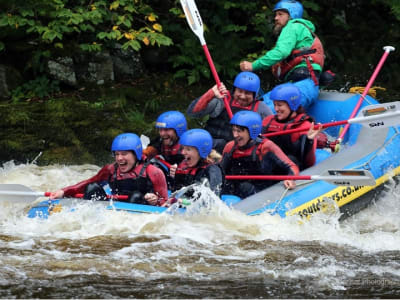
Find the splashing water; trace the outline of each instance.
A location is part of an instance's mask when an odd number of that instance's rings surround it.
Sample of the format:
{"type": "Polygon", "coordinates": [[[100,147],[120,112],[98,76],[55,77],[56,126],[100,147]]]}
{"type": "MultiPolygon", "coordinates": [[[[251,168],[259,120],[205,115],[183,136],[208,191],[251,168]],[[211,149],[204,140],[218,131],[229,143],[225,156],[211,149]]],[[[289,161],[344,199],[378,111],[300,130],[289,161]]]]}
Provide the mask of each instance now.
{"type": "MultiPolygon", "coordinates": [[[[400,189],[394,180],[389,182],[375,204],[343,222],[339,222],[340,212],[336,212],[329,215],[317,214],[309,221],[305,222],[296,216],[284,219],[267,214],[249,216],[228,207],[205,186],[196,188],[194,196],[199,198],[189,206],[187,214],[134,214],[109,210],[91,201],[76,201],[74,211],[66,209],[45,219],[27,218],[22,205],[4,205],[0,211],[0,296],[24,298],[67,298],[71,297],[96,298],[126,297],[131,298],[252,298],[290,297],[373,297],[398,295],[400,283],[399,259],[400,255],[400,189]]],[[[75,166],[56,165],[40,167],[33,164],[17,165],[8,161],[0,170],[0,183],[16,183],[25,185],[36,191],[52,191],[90,177],[98,171],[99,167],[91,165],[75,166]]]]}

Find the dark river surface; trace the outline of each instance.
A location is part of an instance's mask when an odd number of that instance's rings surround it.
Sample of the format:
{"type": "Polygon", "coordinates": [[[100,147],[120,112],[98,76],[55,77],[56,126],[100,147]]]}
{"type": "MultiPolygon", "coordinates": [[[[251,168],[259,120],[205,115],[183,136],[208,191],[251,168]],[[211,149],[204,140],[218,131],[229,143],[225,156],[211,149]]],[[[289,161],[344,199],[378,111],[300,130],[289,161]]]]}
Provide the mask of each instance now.
{"type": "MultiPolygon", "coordinates": [[[[336,212],[330,215],[319,214],[307,222],[302,222],[296,217],[283,219],[266,214],[255,216],[248,216],[228,208],[215,199],[210,192],[204,191],[205,197],[211,198],[209,211],[201,214],[177,215],[132,214],[101,209],[92,202],[83,203],[75,213],[65,210],[52,215],[47,220],[26,218],[26,204],[1,203],[0,218],[0,298],[396,298],[400,297],[400,187],[391,182],[387,184],[378,201],[373,206],[342,222],[338,221],[340,214],[336,212]]],[[[91,165],[71,166],[53,165],[41,168],[33,164],[17,165],[10,161],[0,167],[0,184],[16,183],[25,185],[36,191],[51,191],[87,178],[93,175],[100,167],[91,165]]]]}

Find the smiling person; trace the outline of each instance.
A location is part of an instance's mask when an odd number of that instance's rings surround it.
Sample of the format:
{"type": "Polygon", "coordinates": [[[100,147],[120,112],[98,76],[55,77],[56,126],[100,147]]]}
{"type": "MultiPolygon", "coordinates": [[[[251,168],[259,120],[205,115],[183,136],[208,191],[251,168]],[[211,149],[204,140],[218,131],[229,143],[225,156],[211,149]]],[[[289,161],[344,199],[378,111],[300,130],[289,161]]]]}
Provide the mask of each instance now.
{"type": "Polygon", "coordinates": [[[302,170],[315,164],[316,160],[315,154],[317,146],[317,138],[322,130],[321,126],[314,128],[314,122],[313,118],[307,115],[300,103],[301,94],[299,89],[293,83],[286,83],[277,86],[272,90],[270,96],[273,101],[276,114],[264,118],[262,125],[262,134],[300,128],[304,128],[304,131],[288,134],[270,137],[270,139],[278,145],[290,159],[296,163],[299,167],[302,170]]]}
{"type": "Polygon", "coordinates": [[[166,179],[164,174],[160,169],[149,163],[142,160],[142,145],[138,135],[131,133],[124,133],[117,136],[112,143],[111,150],[115,158],[115,162],[104,166],[96,175],[86,180],[51,193],[50,199],[66,197],[72,197],[78,193],[84,193],[84,199],[90,199],[95,198],[101,200],[106,200],[106,194],[102,186],[108,183],[113,194],[130,196],[128,202],[161,206],[167,200],[168,194],[166,179]]]}
{"type": "MultiPolygon", "coordinates": [[[[271,68],[274,76],[279,80],[285,82],[294,82],[299,87],[302,94],[301,104],[305,109],[317,99],[319,90],[319,80],[320,74],[324,65],[324,50],[321,41],[315,34],[315,27],[313,23],[302,18],[303,14],[303,7],[300,2],[292,0],[282,0],[277,3],[273,10],[275,14],[274,21],[273,35],[277,38],[275,46],[264,55],[253,62],[245,61],[240,62],[240,69],[243,71],[256,71],[271,68]]],[[[273,110],[273,104],[268,92],[262,97],[267,105],[273,110]]]]}
{"type": "Polygon", "coordinates": [[[146,155],[147,159],[151,159],[157,155],[162,155],[164,160],[171,164],[178,164],[183,160],[183,156],[180,151],[179,139],[183,133],[187,130],[187,122],[185,116],[181,112],[177,111],[168,111],[163,113],[157,118],[155,126],[159,132],[159,138],[153,141],[143,150],[143,154],[146,155]]]}
{"type": "MultiPolygon", "coordinates": [[[[262,122],[261,117],[256,113],[249,111],[240,111],[235,114],[230,122],[234,140],[229,142],[225,147],[223,151],[223,157],[220,165],[221,165],[225,175],[298,175],[299,170],[295,163],[289,159],[277,145],[270,140],[260,138],[262,122]]],[[[222,192],[223,194],[233,194],[238,196],[244,198],[256,193],[277,182],[270,180],[226,180],[222,192]]],[[[293,180],[285,180],[284,184],[286,188],[294,189],[296,185],[293,180]]]]}
{"type": "MultiPolygon", "coordinates": [[[[226,110],[223,99],[227,92],[225,85],[222,82],[219,88],[215,85],[202,96],[194,100],[189,106],[187,112],[188,116],[195,118],[202,118],[209,115],[205,128],[211,135],[213,139],[213,148],[221,154],[227,142],[233,139],[232,133],[229,125],[230,119],[226,110]]],[[[260,87],[260,80],[258,76],[251,72],[241,72],[236,77],[233,84],[233,95],[229,104],[233,114],[238,111],[245,110],[257,112],[262,118],[272,114],[271,109],[263,102],[257,98],[260,87]]]]}
{"type": "Polygon", "coordinates": [[[209,156],[212,151],[212,137],[205,129],[192,129],[185,132],[181,137],[180,141],[182,148],[182,153],[185,159],[177,166],[171,166],[170,171],[170,177],[174,178],[174,190],[178,190],[184,187],[197,182],[201,183],[205,177],[208,181],[210,189],[218,195],[223,179],[221,168],[216,164],[214,164],[213,159],[209,156]]]}

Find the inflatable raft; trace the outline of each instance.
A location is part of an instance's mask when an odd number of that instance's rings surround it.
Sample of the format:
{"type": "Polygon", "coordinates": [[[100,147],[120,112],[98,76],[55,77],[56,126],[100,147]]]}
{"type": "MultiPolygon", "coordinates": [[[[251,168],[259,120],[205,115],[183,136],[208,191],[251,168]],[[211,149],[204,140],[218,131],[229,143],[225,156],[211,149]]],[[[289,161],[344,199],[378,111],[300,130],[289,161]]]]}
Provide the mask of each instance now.
{"type": "MultiPolygon", "coordinates": [[[[360,116],[368,120],[361,124],[355,122],[350,126],[349,130],[342,140],[340,152],[333,153],[328,149],[317,149],[317,164],[303,171],[300,175],[309,175],[311,179],[316,174],[322,174],[327,170],[335,169],[350,170],[366,170],[372,174],[374,181],[373,185],[357,185],[353,186],[345,183],[334,184],[325,180],[307,180],[297,181],[297,187],[293,190],[286,190],[282,184],[278,183],[262,191],[247,198],[243,199],[230,195],[224,195],[220,198],[229,206],[248,215],[257,215],[263,213],[278,214],[282,217],[293,215],[307,217],[328,207],[334,206],[340,209],[343,219],[359,211],[376,199],[377,194],[381,191],[386,181],[400,173],[400,106],[399,102],[380,104],[372,97],[366,95],[356,119],[360,116]]],[[[350,123],[349,117],[360,98],[358,94],[331,92],[321,92],[318,100],[313,106],[309,108],[308,113],[318,122],[323,124],[346,120],[350,123]]],[[[71,206],[71,199],[59,199],[61,200],[44,201],[29,210],[29,217],[42,217],[46,218],[52,213],[71,206]]],[[[109,202],[102,204],[108,209],[138,213],[162,213],[171,211],[166,208],[115,201],[109,202]]],[[[338,137],[342,126],[331,126],[324,131],[333,138],[338,137]]],[[[174,212],[184,213],[186,208],[180,208],[174,212]]]]}

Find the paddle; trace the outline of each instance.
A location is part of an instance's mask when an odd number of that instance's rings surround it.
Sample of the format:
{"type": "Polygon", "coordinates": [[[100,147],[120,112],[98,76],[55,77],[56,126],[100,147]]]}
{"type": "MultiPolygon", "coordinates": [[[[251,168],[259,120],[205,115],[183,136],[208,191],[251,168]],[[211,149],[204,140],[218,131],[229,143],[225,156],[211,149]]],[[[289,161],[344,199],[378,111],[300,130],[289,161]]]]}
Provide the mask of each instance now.
{"type": "MultiPolygon", "coordinates": [[[[354,117],[357,113],[360,107],[368,92],[377,76],[385,61],[390,52],[395,50],[395,48],[391,46],[385,46],[384,48],[383,46],[384,52],[384,53],[381,58],[370,79],[369,80],[365,89],[358,101],[349,118],[350,119],[354,117]]],[[[335,142],[337,145],[341,143],[350,126],[350,123],[346,124],[346,125],[336,141],[335,142]]]]}
{"type": "MultiPolygon", "coordinates": [[[[221,83],[215,67],[207,46],[204,37],[203,23],[201,17],[194,0],[180,0],[181,5],[185,14],[187,21],[192,31],[196,34],[199,39],[210,67],[212,73],[218,87],[222,84],[221,83]]],[[[226,110],[230,119],[232,118],[232,112],[229,104],[230,96],[229,91],[223,100],[226,110]]]]}
{"type": "MultiPolygon", "coordinates": [[[[366,106],[362,109],[356,118],[352,118],[348,120],[345,120],[315,125],[316,127],[321,126],[324,128],[347,124],[359,124],[365,127],[374,129],[388,127],[400,124],[400,101],[393,102],[373,105],[366,106]]],[[[263,134],[263,136],[269,137],[293,133],[298,132],[309,130],[309,126],[308,128],[299,128],[263,134]]]]}
{"type": "Polygon", "coordinates": [[[347,170],[328,170],[320,175],[226,175],[225,178],[227,180],[320,180],[328,182],[336,185],[355,186],[375,186],[376,183],[374,178],[370,171],[364,170],[360,170],[351,169],[347,170]]]}
{"type": "MultiPolygon", "coordinates": [[[[29,203],[35,200],[40,197],[49,197],[52,192],[36,192],[26,186],[19,184],[0,184],[0,202],[5,202],[5,201],[21,203],[29,203]]],[[[113,199],[124,200],[128,199],[128,195],[107,195],[107,198],[113,199]]],[[[76,194],[72,197],[77,198],[83,198],[83,194],[76,194]]]]}

